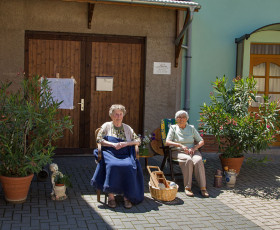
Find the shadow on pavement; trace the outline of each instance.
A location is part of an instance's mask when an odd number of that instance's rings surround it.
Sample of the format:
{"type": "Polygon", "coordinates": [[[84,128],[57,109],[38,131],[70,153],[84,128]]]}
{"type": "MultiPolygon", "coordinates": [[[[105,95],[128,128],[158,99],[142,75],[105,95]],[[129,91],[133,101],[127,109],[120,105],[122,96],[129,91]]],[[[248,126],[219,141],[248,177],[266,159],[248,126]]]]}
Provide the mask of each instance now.
{"type": "Polygon", "coordinates": [[[271,162],[261,164],[261,163],[253,165],[247,164],[243,164],[241,173],[237,178],[237,183],[233,191],[234,193],[242,195],[245,197],[255,197],[263,199],[274,199],[278,200],[280,197],[280,177],[279,162],[275,161],[269,161],[271,162]]]}

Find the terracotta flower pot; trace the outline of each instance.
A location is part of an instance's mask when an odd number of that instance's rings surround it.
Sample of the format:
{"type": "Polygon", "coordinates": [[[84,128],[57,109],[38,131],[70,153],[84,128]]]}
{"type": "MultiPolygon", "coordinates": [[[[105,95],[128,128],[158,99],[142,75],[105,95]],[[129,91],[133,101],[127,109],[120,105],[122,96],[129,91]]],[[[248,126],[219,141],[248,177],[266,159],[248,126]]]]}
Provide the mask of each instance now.
{"type": "Polygon", "coordinates": [[[56,184],[54,188],[54,190],[56,197],[61,198],[61,197],[65,197],[66,196],[65,191],[66,193],[66,186],[63,184],[56,184]]]}
{"type": "Polygon", "coordinates": [[[235,158],[224,158],[223,159],[222,154],[219,155],[219,157],[222,165],[223,171],[225,166],[228,166],[228,169],[234,169],[236,170],[236,174],[238,175],[240,171],[244,158],[244,155],[243,157],[235,158]]]}
{"type": "Polygon", "coordinates": [[[8,177],[0,175],[0,179],[4,193],[6,201],[10,202],[11,203],[21,203],[25,202],[30,186],[31,182],[33,178],[34,174],[31,174],[31,175],[24,177],[8,177]]]}

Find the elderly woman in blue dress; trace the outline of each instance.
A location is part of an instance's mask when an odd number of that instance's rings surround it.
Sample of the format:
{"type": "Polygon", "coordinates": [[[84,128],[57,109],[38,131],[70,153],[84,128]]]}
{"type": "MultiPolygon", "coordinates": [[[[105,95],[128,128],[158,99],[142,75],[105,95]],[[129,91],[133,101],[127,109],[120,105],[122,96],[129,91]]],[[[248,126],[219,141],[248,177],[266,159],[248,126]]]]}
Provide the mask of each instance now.
{"type": "Polygon", "coordinates": [[[171,125],[166,139],[166,145],[170,146],[172,151],[172,157],[178,159],[180,167],[181,168],[184,180],[185,192],[187,196],[193,197],[194,195],[191,189],[192,187],[192,178],[193,172],[196,179],[200,187],[201,195],[204,197],[210,197],[206,189],[206,182],[205,171],[203,162],[202,157],[198,149],[204,145],[204,141],[195,128],[187,123],[189,117],[187,112],[183,110],[179,110],[175,115],[176,123],[175,125],[171,125]],[[195,145],[194,143],[198,143],[195,145]]]}
{"type": "MultiPolygon", "coordinates": [[[[144,200],[144,189],[142,168],[139,162],[135,157],[135,145],[140,145],[141,141],[140,139],[129,125],[123,123],[123,118],[126,113],[125,107],[123,105],[115,104],[110,107],[109,114],[112,120],[103,124],[97,136],[97,142],[102,144],[102,158],[97,167],[91,182],[92,185],[103,191],[108,193],[108,206],[112,208],[116,208],[115,194],[120,194],[124,196],[124,208],[132,208],[132,203],[137,204],[144,200]]],[[[97,157],[97,149],[94,152],[95,157],[97,157]]]]}

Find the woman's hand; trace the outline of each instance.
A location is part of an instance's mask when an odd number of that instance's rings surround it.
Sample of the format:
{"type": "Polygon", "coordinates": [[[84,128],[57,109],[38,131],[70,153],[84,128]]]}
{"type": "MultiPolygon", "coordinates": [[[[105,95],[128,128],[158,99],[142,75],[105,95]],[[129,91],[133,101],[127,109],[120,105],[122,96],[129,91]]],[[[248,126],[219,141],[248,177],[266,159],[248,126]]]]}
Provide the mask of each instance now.
{"type": "Polygon", "coordinates": [[[195,151],[195,149],[193,148],[189,148],[186,146],[182,145],[181,147],[186,154],[193,156],[193,155],[195,151]]]}
{"type": "Polygon", "coordinates": [[[166,145],[169,146],[174,146],[178,148],[180,148],[187,154],[193,156],[194,152],[195,152],[195,148],[189,148],[186,146],[185,146],[182,144],[168,140],[166,140],[166,145]]]}
{"type": "Polygon", "coordinates": [[[120,142],[118,143],[113,143],[113,146],[111,147],[113,147],[117,150],[118,150],[127,146],[128,146],[128,143],[126,142],[120,142]]]}
{"type": "Polygon", "coordinates": [[[195,149],[193,148],[192,148],[188,149],[188,151],[189,155],[193,156],[195,151],[195,149]]]}
{"type": "Polygon", "coordinates": [[[180,148],[186,153],[188,153],[188,147],[183,145],[180,145],[179,148],[180,148]]]}

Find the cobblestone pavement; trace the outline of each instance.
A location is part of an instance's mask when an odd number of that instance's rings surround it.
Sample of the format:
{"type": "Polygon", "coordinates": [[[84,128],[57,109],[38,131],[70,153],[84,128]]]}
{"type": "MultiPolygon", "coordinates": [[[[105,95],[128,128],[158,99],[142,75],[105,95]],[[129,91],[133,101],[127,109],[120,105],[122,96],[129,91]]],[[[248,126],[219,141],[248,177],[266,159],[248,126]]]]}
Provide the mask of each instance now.
{"type": "MultiPolygon", "coordinates": [[[[217,153],[203,153],[207,160],[206,165],[207,187],[211,198],[202,198],[197,187],[192,187],[196,197],[192,198],[185,196],[182,182],[178,182],[180,187],[175,200],[171,202],[159,202],[151,198],[147,184],[149,180],[149,174],[144,170],[145,184],[145,201],[131,209],[124,209],[121,197],[117,197],[118,207],[112,210],[102,203],[98,203],[96,199],[96,193],[89,183],[96,166],[93,156],[54,157],[54,162],[58,163],[60,170],[71,175],[73,188],[68,190],[68,199],[64,201],[54,201],[50,199],[51,187],[50,178],[45,182],[38,182],[36,176],[33,179],[27,200],[24,204],[8,204],[4,199],[2,188],[0,186],[0,229],[107,229],[280,229],[280,154],[268,154],[269,162],[262,164],[251,164],[244,162],[234,189],[228,189],[225,185],[221,188],[213,188],[214,175],[216,170],[221,168],[217,153]]],[[[159,166],[162,160],[160,155],[149,159],[149,165],[155,165],[159,166]]],[[[141,163],[143,166],[145,160],[141,159],[141,163]]],[[[104,194],[100,197],[104,202],[104,194]]],[[[168,172],[166,167],[164,173],[168,172]]]]}

